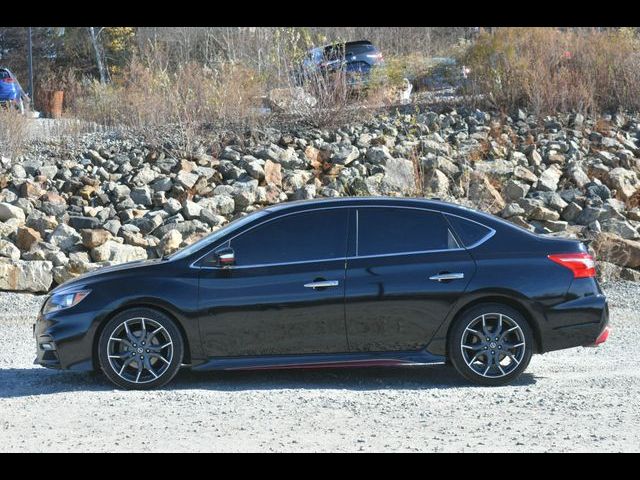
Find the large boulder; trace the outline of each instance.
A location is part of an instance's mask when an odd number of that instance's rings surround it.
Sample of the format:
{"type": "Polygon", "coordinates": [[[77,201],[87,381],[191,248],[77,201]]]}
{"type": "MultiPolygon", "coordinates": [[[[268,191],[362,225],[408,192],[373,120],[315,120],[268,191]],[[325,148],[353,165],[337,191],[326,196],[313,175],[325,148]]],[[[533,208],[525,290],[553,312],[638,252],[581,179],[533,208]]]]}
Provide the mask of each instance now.
{"type": "Polygon", "coordinates": [[[468,198],[473,204],[475,208],[487,211],[493,214],[496,214],[505,208],[505,202],[500,193],[491,183],[485,175],[473,175],[470,181],[468,192],[468,198]]]}
{"type": "Polygon", "coordinates": [[[548,191],[557,191],[558,183],[563,173],[563,171],[557,165],[553,164],[551,166],[542,172],[538,179],[537,186],[537,190],[548,191]]]}
{"type": "Polygon", "coordinates": [[[640,182],[635,172],[624,168],[615,168],[608,172],[608,186],[616,190],[618,197],[622,200],[626,200],[633,196],[640,187],[640,182]]]}
{"type": "Polygon", "coordinates": [[[10,219],[14,218],[22,222],[26,221],[25,220],[25,215],[24,211],[20,208],[14,205],[4,202],[0,203],[0,221],[4,222],[10,219]]]}
{"type": "Polygon", "coordinates": [[[0,260],[0,290],[39,292],[47,292],[51,286],[53,279],[52,270],[53,266],[50,261],[31,261],[15,260],[8,261],[0,260]]]}
{"type": "Polygon", "coordinates": [[[450,183],[449,179],[446,174],[438,169],[433,169],[424,181],[425,193],[439,198],[443,198],[447,197],[449,193],[450,183]]]}
{"type": "Polygon", "coordinates": [[[20,259],[20,249],[13,244],[7,240],[0,238],[0,257],[8,258],[15,261],[20,259]]]}
{"type": "Polygon", "coordinates": [[[603,260],[621,266],[633,268],[640,268],[640,242],[632,240],[624,239],[614,234],[603,232],[598,234],[590,245],[593,249],[596,255],[596,260],[603,260]]]}
{"type": "Polygon", "coordinates": [[[415,192],[416,188],[416,180],[414,164],[409,160],[398,158],[391,158],[386,160],[385,171],[385,175],[382,184],[383,189],[389,192],[397,192],[405,194],[411,194],[415,192]]]}
{"type": "Polygon", "coordinates": [[[52,245],[56,246],[62,250],[67,251],[73,248],[77,243],[81,242],[82,238],[80,234],[75,229],[68,225],[64,224],[59,224],[51,234],[48,240],[52,245]]]}
{"type": "Polygon", "coordinates": [[[162,238],[158,248],[162,256],[163,255],[168,255],[178,250],[183,240],[182,234],[177,230],[173,229],[166,233],[162,238]]]}
{"type": "Polygon", "coordinates": [[[145,249],[141,247],[118,243],[112,240],[108,240],[103,244],[91,250],[91,256],[94,261],[99,262],[103,262],[107,261],[115,263],[123,263],[136,260],[143,260],[147,259],[147,254],[145,249]]]}
{"type": "Polygon", "coordinates": [[[42,239],[40,233],[36,230],[29,227],[24,226],[17,229],[16,238],[16,243],[17,247],[24,251],[28,251],[34,243],[40,242],[42,239]]]}

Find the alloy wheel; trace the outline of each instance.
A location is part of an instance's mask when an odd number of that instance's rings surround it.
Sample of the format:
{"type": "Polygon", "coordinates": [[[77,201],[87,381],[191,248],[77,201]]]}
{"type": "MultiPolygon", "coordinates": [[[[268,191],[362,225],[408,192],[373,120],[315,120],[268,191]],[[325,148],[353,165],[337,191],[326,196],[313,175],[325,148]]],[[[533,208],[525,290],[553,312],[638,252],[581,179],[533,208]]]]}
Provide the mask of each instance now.
{"type": "Polygon", "coordinates": [[[460,345],[462,357],[469,368],[482,377],[491,378],[500,378],[510,374],[521,364],[525,356],[526,348],[525,336],[520,326],[510,317],[501,313],[486,313],[476,317],[468,323],[462,335],[460,345]]]}
{"type": "Polygon", "coordinates": [[[142,384],[151,382],[161,377],[170,366],[173,359],[174,351],[173,340],[167,329],[155,320],[143,317],[126,319],[113,330],[108,340],[107,347],[108,361],[113,371],[121,378],[127,382],[142,384]]]}

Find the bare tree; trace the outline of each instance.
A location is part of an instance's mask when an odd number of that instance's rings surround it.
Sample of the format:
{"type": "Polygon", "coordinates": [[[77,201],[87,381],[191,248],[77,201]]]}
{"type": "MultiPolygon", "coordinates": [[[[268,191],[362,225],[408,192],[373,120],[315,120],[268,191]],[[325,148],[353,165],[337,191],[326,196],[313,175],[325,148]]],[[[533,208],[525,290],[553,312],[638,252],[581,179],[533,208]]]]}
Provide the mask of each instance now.
{"type": "Polygon", "coordinates": [[[107,71],[104,64],[103,57],[104,53],[102,47],[99,37],[105,27],[100,27],[96,33],[95,27],[88,27],[89,32],[92,45],[94,50],[95,56],[100,78],[100,82],[104,84],[107,83],[108,77],[107,71]]]}

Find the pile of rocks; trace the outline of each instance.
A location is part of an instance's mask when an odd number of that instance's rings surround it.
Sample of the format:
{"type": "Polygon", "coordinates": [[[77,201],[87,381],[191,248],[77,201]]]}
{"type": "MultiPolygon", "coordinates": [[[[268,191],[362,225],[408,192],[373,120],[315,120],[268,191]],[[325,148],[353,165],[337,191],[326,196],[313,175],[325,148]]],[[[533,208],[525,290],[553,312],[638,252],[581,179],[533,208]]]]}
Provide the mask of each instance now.
{"type": "Polygon", "coordinates": [[[233,218],[281,201],[349,195],[412,195],[438,197],[494,213],[533,231],[591,240],[604,273],[629,279],[640,279],[640,179],[640,117],[619,115],[590,119],[578,115],[539,118],[521,111],[511,117],[475,110],[381,114],[369,121],[332,130],[309,129],[265,130],[251,140],[234,138],[219,134],[203,135],[187,155],[169,139],[159,147],[138,136],[104,131],[57,142],[34,142],[23,156],[12,159],[2,157],[0,167],[0,289],[43,292],[60,283],[101,266],[159,257],[172,252],[221,227],[233,218]]]}

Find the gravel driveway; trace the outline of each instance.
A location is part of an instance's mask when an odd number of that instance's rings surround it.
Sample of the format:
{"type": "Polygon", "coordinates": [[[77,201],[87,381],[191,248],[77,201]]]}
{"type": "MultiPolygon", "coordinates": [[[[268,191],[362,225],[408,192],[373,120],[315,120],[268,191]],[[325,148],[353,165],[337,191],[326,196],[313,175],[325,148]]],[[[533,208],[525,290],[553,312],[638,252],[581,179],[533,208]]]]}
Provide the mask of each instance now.
{"type": "Polygon", "coordinates": [[[640,342],[640,284],[616,283],[605,286],[611,302],[613,332],[608,342],[598,348],[579,348],[535,356],[526,372],[515,385],[495,388],[478,388],[464,383],[449,366],[256,372],[181,373],[166,390],[149,392],[116,391],[100,375],[51,371],[33,365],[34,349],[30,327],[41,298],[31,295],[0,293],[0,452],[13,451],[478,451],[640,451],[640,373],[636,356],[640,342]]]}

